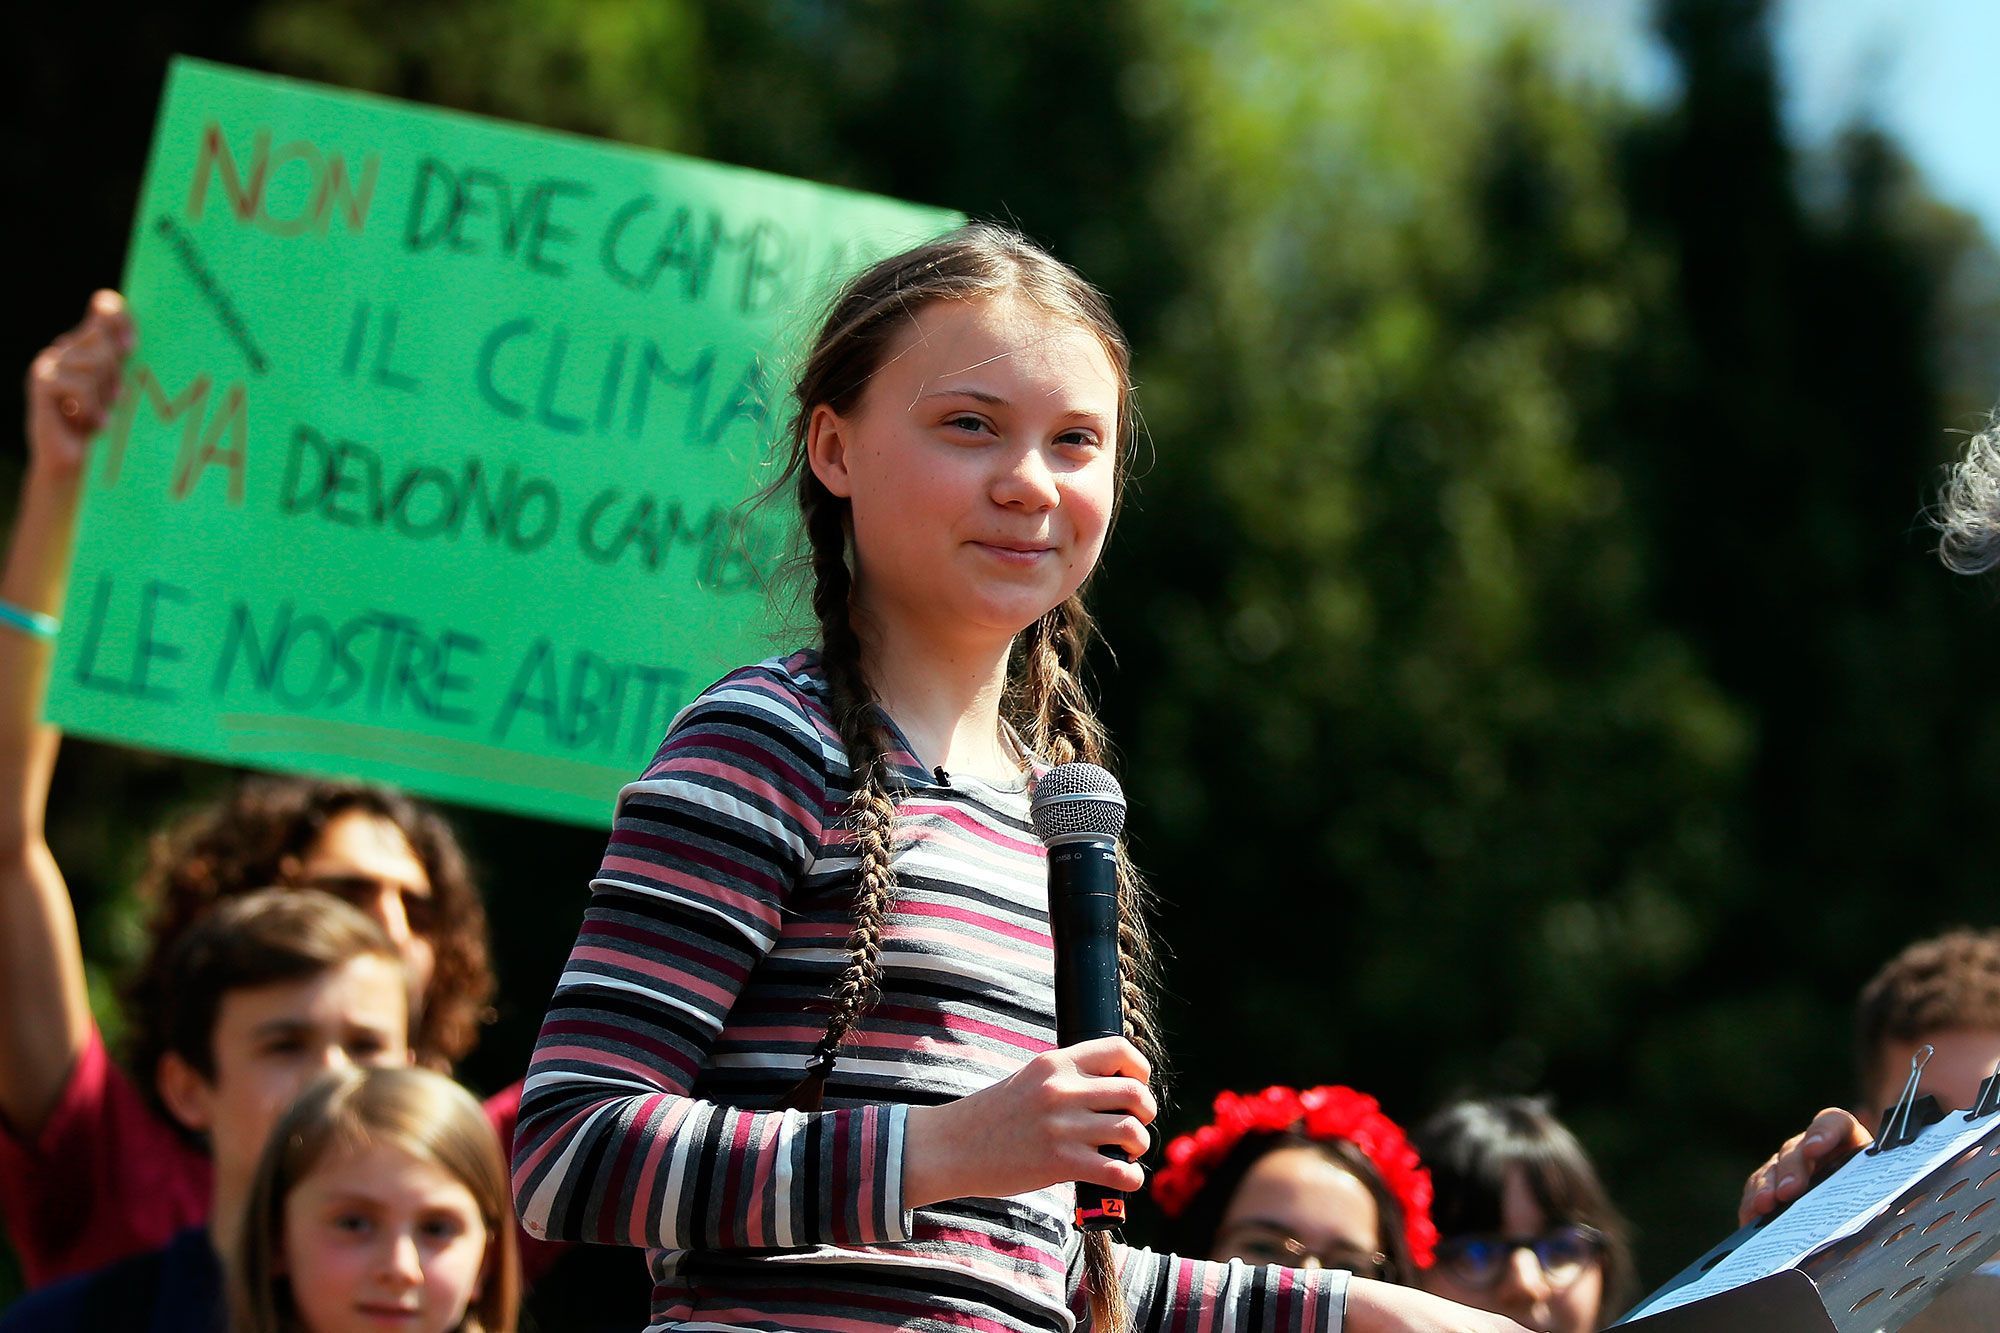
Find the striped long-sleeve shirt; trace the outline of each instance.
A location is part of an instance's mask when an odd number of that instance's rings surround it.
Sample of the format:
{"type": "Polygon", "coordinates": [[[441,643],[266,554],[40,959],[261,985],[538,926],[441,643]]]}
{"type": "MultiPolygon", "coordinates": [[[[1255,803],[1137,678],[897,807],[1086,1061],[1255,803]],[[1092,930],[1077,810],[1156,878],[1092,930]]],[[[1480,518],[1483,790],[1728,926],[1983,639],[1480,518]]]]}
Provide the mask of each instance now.
{"type": "MultiPolygon", "coordinates": [[[[849,932],[855,862],[844,820],[852,778],[813,653],[735,671],[683,710],[646,773],[625,789],[584,921],[544,1022],[524,1090],[514,1163],[518,1209],[531,1234],[650,1247],[655,1281],[652,1327],[824,1331],[906,1328],[1002,1333],[1072,1328],[1079,1254],[1071,1186],[907,1209],[901,1192],[907,1107],[947,1101],[988,1087],[1056,1043],[1045,855],[1029,821],[1028,790],[924,772],[900,745],[895,902],[885,933],[881,995],[846,1040],[819,1113],[770,1110],[798,1080],[823,1027],[849,932]]],[[[1191,1261],[1120,1248],[1121,1286],[1138,1330],[1338,1330],[1345,1302],[1345,1275],[1191,1261]]]]}

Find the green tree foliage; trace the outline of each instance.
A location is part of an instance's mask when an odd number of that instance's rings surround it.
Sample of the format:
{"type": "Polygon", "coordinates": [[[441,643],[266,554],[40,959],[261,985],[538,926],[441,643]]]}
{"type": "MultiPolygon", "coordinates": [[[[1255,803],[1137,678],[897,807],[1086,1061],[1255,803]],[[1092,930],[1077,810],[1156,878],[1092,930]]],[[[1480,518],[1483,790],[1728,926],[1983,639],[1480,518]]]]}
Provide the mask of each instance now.
{"type": "MultiPolygon", "coordinates": [[[[1967,221],[1936,205],[1881,136],[1860,132],[1828,159],[1797,160],[1781,134],[1762,5],[1751,0],[1660,0],[1682,95],[1654,109],[1564,77],[1556,36],[1511,18],[1407,0],[1019,0],[700,3],[695,0],[243,0],[204,6],[200,36],[162,21],[110,54],[81,31],[27,42],[37,70],[153,68],[173,49],[922,200],[1020,222],[1109,288],[1136,342],[1152,453],[1096,593],[1116,654],[1099,671],[1173,959],[1168,1009],[1184,1125],[1218,1086],[1341,1079],[1375,1090],[1406,1120],[1457,1090],[1551,1088],[1641,1225],[1648,1272],[1671,1270],[1724,1227],[1743,1171],[1812,1109],[1846,1095],[1845,1014],[1859,981],[1905,938],[1957,917],[1989,921],[1980,830],[2000,803],[2000,695],[1983,688],[2000,643],[1993,594],[1935,569],[1917,515],[1956,426],[1985,404],[2000,303],[1992,253],[1967,221]]],[[[467,1074],[491,1087],[517,1071],[578,913],[597,835],[471,812],[458,816],[497,901],[502,1019],[467,1074]]],[[[114,897],[158,820],[227,780],[215,769],[73,744],[50,806],[57,850],[87,906],[114,897]]],[[[110,237],[128,217],[157,77],[100,83],[69,158],[103,158],[106,122],[133,126],[89,205],[110,237]]],[[[19,364],[115,269],[115,253],[21,231],[48,299],[21,306],[19,364]]],[[[86,912],[96,959],[130,950],[129,915],[86,912]]],[[[12,226],[69,226],[50,208],[12,226]]]]}
{"type": "Polygon", "coordinates": [[[251,28],[252,41],[273,66],[301,77],[656,147],[685,148],[693,131],[691,93],[702,44],[699,7],[681,2],[641,3],[619,0],[440,0],[418,5],[387,0],[270,0],[259,8],[251,28]]]}
{"type": "Polygon", "coordinates": [[[1724,1181],[1819,1106],[1853,1096],[1850,1007],[1863,980],[1911,938],[1960,922],[1992,926],[1990,854],[1977,836],[2000,800],[1991,663],[2000,640],[1991,591],[1940,572],[1921,515],[1960,426],[1975,425],[1992,392],[1992,249],[1970,220],[1938,205],[1880,133],[1859,127],[1831,152],[1800,161],[1782,136],[1764,5],[1741,0],[1671,0],[1660,15],[1685,83],[1679,104],[1627,136],[1626,193],[1644,239],[1672,261],[1671,301],[1620,372],[1616,414],[1598,427],[1631,491],[1657,571],[1658,617],[1696,647],[1707,672],[1755,725],[1744,783],[1730,816],[1731,897],[1676,1003],[1627,1024],[1635,1107],[1673,1107],[1682,1123],[1712,1122],[1650,1167],[1631,1128],[1627,1192],[1664,1235],[1688,1236],[1700,1213],[1681,1181],[1724,1181]]]}
{"type": "Polygon", "coordinates": [[[1636,242],[1613,152],[1626,112],[1561,84],[1526,30],[1468,33],[1435,10],[1375,0],[1312,6],[1271,3],[1163,11],[1156,101],[1179,131],[1166,217],[1192,278],[1163,319],[1146,373],[1158,461],[1110,574],[1105,615],[1131,664],[1118,675],[1147,861],[1160,868],[1186,1085],[1346,1077],[1378,1090],[1406,1117],[1460,1088],[1554,1085],[1574,1111],[1627,1103],[1632,1025],[1685,980],[1704,954],[1728,877],[1725,809],[1748,748],[1748,719],[1709,682],[1691,646],[1652,615],[1652,554],[1612,456],[1590,427],[1616,415],[1612,369],[1650,334],[1673,277],[1660,253],[1636,242]]]}

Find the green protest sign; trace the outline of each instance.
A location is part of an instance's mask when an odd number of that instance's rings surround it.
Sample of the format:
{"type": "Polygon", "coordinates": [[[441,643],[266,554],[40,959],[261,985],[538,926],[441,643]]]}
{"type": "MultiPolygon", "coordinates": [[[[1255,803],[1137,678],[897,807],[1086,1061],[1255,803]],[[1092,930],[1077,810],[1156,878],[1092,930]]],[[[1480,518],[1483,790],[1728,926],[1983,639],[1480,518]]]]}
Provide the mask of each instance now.
{"type": "Polygon", "coordinates": [[[124,285],[141,330],[121,404],[95,450],[49,711],[78,733],[258,767],[364,775],[445,799],[590,822],[606,820],[617,788],[642,768],[674,710],[727,667],[775,650],[765,583],[787,544],[784,510],[743,513],[783,411],[786,355],[835,286],[864,262],[955,225],[958,215],[772,176],[183,61],[174,66],[161,111],[124,285]]]}

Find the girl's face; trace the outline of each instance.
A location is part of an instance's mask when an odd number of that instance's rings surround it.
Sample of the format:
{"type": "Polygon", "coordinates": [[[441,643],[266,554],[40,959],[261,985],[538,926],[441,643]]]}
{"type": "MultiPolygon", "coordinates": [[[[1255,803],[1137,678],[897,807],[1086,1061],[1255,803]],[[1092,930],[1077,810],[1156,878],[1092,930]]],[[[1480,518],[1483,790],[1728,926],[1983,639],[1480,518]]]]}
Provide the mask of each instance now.
{"type": "Polygon", "coordinates": [[[1524,1171],[1517,1168],[1508,1173],[1502,1190],[1502,1233],[1493,1237],[1468,1238],[1446,1237],[1436,1264],[1424,1274],[1424,1286],[1435,1294],[1463,1305],[1507,1316],[1539,1333],[1589,1333],[1599,1327],[1604,1277],[1601,1250],[1572,1227],[1546,1217],[1536,1200],[1524,1171]],[[1475,1240],[1460,1259],[1454,1259],[1454,1241],[1475,1240]]]}
{"type": "Polygon", "coordinates": [[[331,1153],[291,1190],[284,1203],[283,1269],[300,1323],[312,1333],[444,1333],[458,1327],[480,1284],[489,1239],[477,1203],[464,1184],[438,1166],[392,1145],[376,1144],[358,1151],[331,1153]]]}
{"type": "Polygon", "coordinates": [[[1239,1258],[1250,1263],[1273,1263],[1291,1267],[1343,1268],[1368,1278],[1379,1275],[1383,1247],[1379,1207],[1369,1189],[1347,1169],[1308,1147],[1277,1148],[1258,1159],[1244,1176],[1223,1215],[1215,1243],[1215,1259],[1239,1258]]]}
{"type": "Polygon", "coordinates": [[[858,561],[857,597],[870,618],[953,650],[1003,643],[1075,593],[1098,560],[1113,509],[1122,383],[1096,334],[1011,295],[933,302],[919,309],[895,341],[852,412],[844,416],[823,404],[812,415],[807,444],[813,471],[833,494],[850,500],[858,561]]]}

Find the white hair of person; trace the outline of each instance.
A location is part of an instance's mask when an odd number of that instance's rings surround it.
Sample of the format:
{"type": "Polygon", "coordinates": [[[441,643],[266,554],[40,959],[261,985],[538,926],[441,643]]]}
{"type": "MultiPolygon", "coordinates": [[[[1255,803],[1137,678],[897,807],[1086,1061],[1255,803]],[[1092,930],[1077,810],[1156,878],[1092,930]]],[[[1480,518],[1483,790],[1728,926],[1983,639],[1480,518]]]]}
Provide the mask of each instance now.
{"type": "Polygon", "coordinates": [[[2000,415],[1996,415],[1985,429],[1972,436],[1962,457],[1949,467],[1932,522],[1940,534],[1938,553],[1945,565],[1956,573],[1980,574],[2000,566],[2000,415]]]}

